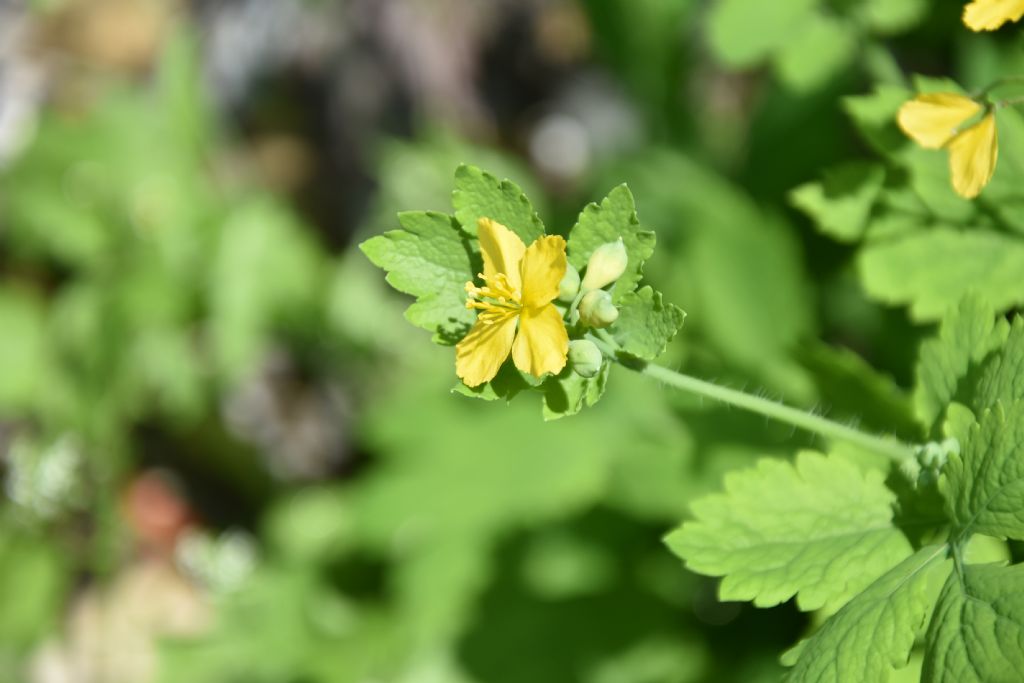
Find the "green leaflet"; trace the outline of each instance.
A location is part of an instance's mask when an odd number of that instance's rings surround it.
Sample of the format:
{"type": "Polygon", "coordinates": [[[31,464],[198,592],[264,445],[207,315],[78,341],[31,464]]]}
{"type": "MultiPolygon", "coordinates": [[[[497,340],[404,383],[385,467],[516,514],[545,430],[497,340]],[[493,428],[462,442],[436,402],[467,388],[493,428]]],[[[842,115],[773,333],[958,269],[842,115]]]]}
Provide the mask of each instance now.
{"type": "Polygon", "coordinates": [[[451,391],[468,397],[490,401],[502,399],[509,402],[518,394],[540,385],[541,381],[528,374],[520,372],[512,363],[506,362],[499,370],[496,376],[491,380],[475,387],[468,387],[461,380],[457,382],[451,391]]]}
{"type": "Polygon", "coordinates": [[[774,55],[774,65],[776,73],[783,84],[792,90],[800,93],[811,91],[822,86],[848,66],[856,54],[859,35],[856,27],[851,23],[822,12],[812,12],[803,18],[774,55]]]}
{"type": "Polygon", "coordinates": [[[926,658],[921,680],[925,683],[1012,683],[1019,680],[1024,669],[1024,566],[975,565],[959,567],[949,575],[943,588],[928,631],[926,658]]]}
{"type": "Polygon", "coordinates": [[[971,291],[977,292],[999,312],[1024,302],[1024,280],[1019,276],[1024,270],[1024,241],[1011,235],[975,229],[965,231],[936,226],[914,232],[896,239],[870,243],[859,253],[858,265],[864,288],[869,295],[887,304],[909,305],[911,316],[920,321],[936,320],[971,291]]]}
{"type": "Polygon", "coordinates": [[[552,377],[546,380],[543,386],[544,398],[542,408],[544,420],[553,420],[563,417],[574,415],[584,408],[596,404],[605,391],[611,366],[609,362],[605,362],[598,374],[591,378],[583,378],[568,367],[556,377],[552,377]]]}
{"type": "Polygon", "coordinates": [[[504,225],[514,232],[528,245],[545,233],[544,226],[528,199],[519,187],[510,180],[499,180],[481,169],[463,164],[455,172],[455,188],[452,197],[456,220],[469,235],[476,235],[478,220],[484,216],[504,225]]]}
{"type": "Polygon", "coordinates": [[[656,359],[664,352],[668,343],[682,326],[685,318],[685,313],[673,304],[665,304],[660,293],[655,291],[650,287],[646,287],[623,295],[619,303],[619,317],[610,330],[615,339],[626,353],[648,361],[656,359]]]}
{"type": "Polygon", "coordinates": [[[796,188],[790,194],[791,203],[812,218],[821,232],[841,242],[856,242],[861,238],[868,225],[872,209],[885,181],[885,169],[877,163],[852,162],[824,170],[822,181],[809,183],[796,188]]]}
{"type": "Polygon", "coordinates": [[[861,13],[864,19],[874,31],[884,34],[898,33],[913,27],[921,21],[928,14],[929,6],[928,0],[864,0],[861,13]]]}
{"type": "Polygon", "coordinates": [[[886,488],[880,471],[863,472],[844,458],[807,451],[799,454],[795,464],[773,459],[761,459],[756,467],[726,474],[723,493],[710,495],[691,504],[696,521],[687,522],[666,538],[667,545],[695,571],[724,578],[719,589],[721,600],[752,600],[756,606],[773,606],[796,596],[802,610],[836,609],[912,552],[908,541],[892,523],[895,495],[886,488]]]}
{"type": "Polygon", "coordinates": [[[989,353],[1001,346],[1009,332],[1009,325],[1004,319],[996,320],[994,310],[979,297],[969,296],[947,314],[939,329],[938,336],[922,343],[915,372],[916,382],[914,393],[915,414],[927,433],[931,433],[947,406],[957,395],[959,387],[971,367],[981,363],[989,353]]]}
{"type": "Polygon", "coordinates": [[[593,251],[602,245],[622,238],[628,255],[627,270],[611,289],[615,303],[619,303],[625,295],[633,290],[641,279],[643,264],[652,255],[656,240],[655,233],[641,229],[636,213],[633,196],[625,185],[620,185],[612,190],[600,204],[592,203],[584,208],[570,234],[568,241],[569,262],[580,271],[584,269],[593,251]]]}
{"type": "Polygon", "coordinates": [[[474,269],[470,249],[464,235],[450,216],[433,212],[408,212],[398,215],[402,228],[370,239],[360,245],[361,249],[374,264],[388,271],[387,280],[394,288],[417,297],[417,301],[406,310],[406,317],[413,325],[432,331],[436,343],[453,344],[465,335],[475,318],[474,313],[465,307],[465,282],[473,278],[474,269]]]}
{"type": "Polygon", "coordinates": [[[962,539],[973,533],[985,534],[999,538],[1024,539],[1024,460],[1020,453],[1020,445],[1024,439],[1024,402],[1014,402],[1007,404],[997,403],[994,407],[982,413],[977,423],[970,428],[965,438],[960,455],[951,454],[943,471],[944,479],[943,494],[947,504],[947,512],[962,539]]]}
{"type": "Polygon", "coordinates": [[[748,68],[756,65],[791,40],[795,31],[817,4],[817,0],[782,0],[768,4],[757,0],[720,0],[714,6],[708,17],[708,29],[710,44],[715,56],[729,68],[748,68]]]}
{"type": "Polygon", "coordinates": [[[1024,398],[1024,319],[1018,316],[1014,320],[1004,343],[999,352],[986,361],[977,385],[974,398],[974,407],[978,410],[989,408],[1001,401],[1007,404],[1024,398]]]}
{"type": "Polygon", "coordinates": [[[950,562],[944,559],[947,546],[926,546],[902,562],[873,583],[826,622],[818,631],[784,656],[783,663],[794,664],[786,679],[790,683],[846,683],[852,681],[883,683],[888,680],[891,668],[900,668],[906,664],[917,635],[924,627],[933,611],[941,583],[949,571],[950,562]]]}

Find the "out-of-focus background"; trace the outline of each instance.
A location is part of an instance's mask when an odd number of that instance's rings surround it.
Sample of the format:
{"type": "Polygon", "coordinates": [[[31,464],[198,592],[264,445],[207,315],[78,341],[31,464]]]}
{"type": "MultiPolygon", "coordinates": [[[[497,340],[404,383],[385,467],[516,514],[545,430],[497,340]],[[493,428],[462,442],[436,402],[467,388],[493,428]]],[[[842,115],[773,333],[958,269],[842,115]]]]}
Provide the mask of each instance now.
{"type": "Polygon", "coordinates": [[[696,495],[719,487],[723,472],[764,455],[787,455],[810,441],[786,428],[677,394],[617,369],[602,403],[581,415],[544,424],[537,401],[522,398],[508,406],[452,395],[453,357],[401,318],[406,302],[354,246],[394,226],[399,209],[448,209],[454,169],[467,161],[522,185],[552,232],[567,232],[581,206],[626,181],[660,246],[645,275],[689,316],[665,363],[888,432],[913,429],[904,393],[921,328],[863,294],[850,248],[821,236],[789,205],[787,194],[831,163],[874,156],[855,135],[840,98],[916,72],[965,76],[982,72],[1018,47],[1016,33],[965,41],[957,3],[890,0],[0,0],[0,680],[16,683],[670,683],[776,681],[778,653],[797,641],[808,622],[789,604],[766,611],[716,601],[714,581],[688,573],[660,542],[696,495]]]}

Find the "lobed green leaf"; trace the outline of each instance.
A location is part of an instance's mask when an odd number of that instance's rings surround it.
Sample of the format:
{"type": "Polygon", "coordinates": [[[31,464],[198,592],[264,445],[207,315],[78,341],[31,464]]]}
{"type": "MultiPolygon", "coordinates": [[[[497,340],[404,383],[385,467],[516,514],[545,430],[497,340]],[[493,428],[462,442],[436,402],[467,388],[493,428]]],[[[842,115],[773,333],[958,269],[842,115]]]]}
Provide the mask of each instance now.
{"type": "Polygon", "coordinates": [[[626,294],[619,300],[619,317],[609,330],[625,353],[648,361],[656,359],[664,352],[668,343],[682,326],[686,315],[683,311],[674,305],[664,303],[661,294],[648,286],[626,294]]]}
{"type": "Polygon", "coordinates": [[[822,181],[805,184],[794,189],[790,194],[791,203],[812,218],[821,232],[841,242],[853,243],[860,240],[867,228],[872,209],[881,191],[885,178],[885,169],[877,163],[852,162],[824,170],[822,181]]]}
{"type": "Polygon", "coordinates": [[[986,360],[975,390],[973,405],[978,410],[989,408],[1001,401],[1005,404],[1024,399],[1024,319],[1016,317],[1009,329],[1001,349],[986,360]]]}
{"type": "Polygon", "coordinates": [[[943,580],[949,571],[950,562],[943,559],[947,546],[926,546],[879,578],[832,617],[813,635],[784,656],[783,663],[795,665],[785,678],[788,683],[846,683],[853,681],[887,682],[891,668],[900,668],[906,665],[916,638],[928,622],[943,580]]]}
{"type": "Polygon", "coordinates": [[[894,239],[870,244],[859,253],[858,265],[862,282],[867,293],[874,298],[888,304],[909,305],[911,317],[920,321],[936,320],[971,291],[976,292],[998,311],[1024,303],[1024,280],[1019,276],[1024,270],[1024,241],[1010,235],[978,230],[961,231],[948,227],[936,226],[894,239]]]}
{"type": "Polygon", "coordinates": [[[403,229],[391,231],[363,242],[359,247],[373,263],[387,271],[387,281],[397,290],[418,297],[406,311],[406,317],[412,324],[433,332],[435,341],[444,344],[454,344],[465,335],[475,318],[474,312],[465,308],[465,282],[472,279],[474,274],[473,259],[469,244],[452,217],[437,212],[406,212],[398,215],[403,229]]]}
{"type": "Polygon", "coordinates": [[[996,320],[994,309],[977,296],[968,296],[943,319],[937,337],[925,341],[921,347],[915,373],[914,407],[916,416],[927,433],[931,433],[936,423],[952,400],[956,397],[960,386],[972,366],[978,365],[994,350],[1000,347],[1006,340],[1010,325],[1003,319],[996,320]]]}
{"type": "Polygon", "coordinates": [[[510,180],[499,180],[492,175],[474,166],[462,165],[457,168],[455,175],[455,187],[452,198],[456,219],[466,233],[476,236],[478,220],[484,216],[502,224],[514,232],[528,245],[545,234],[544,226],[529,200],[518,186],[510,180]]]}
{"type": "Polygon", "coordinates": [[[544,397],[542,411],[545,420],[553,420],[576,414],[585,407],[590,407],[599,401],[606,388],[611,366],[607,361],[598,374],[591,378],[584,378],[568,367],[556,377],[548,378],[543,385],[544,397]]]}
{"type": "Polygon", "coordinates": [[[999,403],[982,413],[978,422],[970,427],[965,437],[960,454],[951,453],[944,469],[941,490],[946,501],[948,515],[962,538],[976,532],[1000,538],[1024,539],[1024,458],[1020,458],[1020,448],[1024,438],[1024,402],[1017,401],[1006,405],[999,403]]]}
{"type": "Polygon", "coordinates": [[[1008,567],[993,565],[958,566],[949,576],[941,593],[928,631],[925,662],[921,679],[923,683],[1012,683],[1019,680],[1024,670],[1024,564],[1008,567]]]}
{"type": "Polygon", "coordinates": [[[570,264],[581,271],[585,268],[593,251],[604,244],[622,239],[628,255],[627,271],[620,277],[611,290],[614,300],[617,304],[625,295],[634,290],[642,275],[643,264],[653,253],[656,240],[655,233],[641,229],[636,212],[633,196],[626,185],[620,185],[612,190],[600,204],[592,203],[584,208],[570,234],[568,241],[568,255],[570,264]]]}
{"type": "Polygon", "coordinates": [[[909,542],[892,524],[895,496],[885,485],[880,471],[863,472],[846,459],[808,451],[799,454],[795,463],[763,458],[756,467],[726,474],[724,493],[710,495],[691,504],[696,520],[687,522],[665,539],[668,545],[694,571],[723,578],[719,594],[722,600],[751,600],[761,608],[778,604],[796,595],[800,610],[836,609],[912,552],[909,542]]]}

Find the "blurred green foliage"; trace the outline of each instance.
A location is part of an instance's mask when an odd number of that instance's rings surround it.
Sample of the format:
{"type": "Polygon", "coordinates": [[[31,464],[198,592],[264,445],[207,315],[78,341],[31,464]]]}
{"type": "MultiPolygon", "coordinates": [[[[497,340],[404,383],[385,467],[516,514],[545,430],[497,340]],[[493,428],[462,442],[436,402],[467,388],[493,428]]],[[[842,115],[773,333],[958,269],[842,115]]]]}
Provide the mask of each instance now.
{"type": "MultiPolygon", "coordinates": [[[[548,92],[494,119],[515,122],[503,129],[463,127],[418,102],[406,125],[348,132],[372,183],[345,236],[329,235],[303,197],[273,188],[255,170],[251,121],[216,100],[204,80],[202,32],[186,21],[165,39],[158,62],[144,78],[94,77],[86,95],[47,101],[28,145],[0,173],[0,465],[5,489],[0,526],[0,680],[37,682],[49,656],[75,669],[88,608],[114,609],[120,581],[149,560],[172,566],[204,613],[186,628],[151,627],[152,665],[145,678],[84,679],[209,683],[428,683],[673,683],[777,680],[784,669],[776,657],[815,623],[787,604],[766,611],[717,599],[715,582],[685,571],[660,540],[730,470],[818,444],[786,427],[680,395],[616,369],[602,403],[569,419],[544,424],[536,403],[484,403],[453,394],[453,358],[401,318],[407,304],[352,245],[398,226],[397,211],[450,209],[453,169],[471,163],[516,181],[551,232],[568,233],[580,207],[626,182],[658,247],[642,277],[687,311],[686,331],[667,346],[666,364],[909,439],[924,437],[914,418],[937,409],[911,393],[918,342],[967,291],[981,292],[997,314],[1020,308],[1024,190],[1024,127],[1016,111],[1003,112],[1000,169],[981,200],[969,204],[950,191],[944,155],[914,148],[896,129],[893,114],[914,89],[948,87],[939,78],[908,80],[914,71],[953,79],[968,91],[1024,66],[1018,29],[964,39],[953,3],[898,0],[584,0],[564,3],[586,37],[584,57],[535,89],[548,92]],[[578,74],[607,78],[640,132],[618,146],[596,137],[591,164],[570,180],[550,178],[530,159],[524,131],[578,74]],[[180,519],[171,544],[139,510],[163,510],[160,498],[133,504],[139,478],[155,469],[167,475],[180,519]],[[307,470],[297,466],[299,441],[327,432],[340,443],[307,470]],[[212,539],[191,566],[180,558],[182,528],[204,530],[212,539]],[[253,548],[227,541],[242,529],[253,548]]],[[[273,112],[288,108],[269,87],[254,99],[273,112]]],[[[338,193],[351,191],[327,164],[316,169],[338,193]]],[[[949,361],[974,373],[969,345],[949,361]]],[[[331,146],[314,132],[302,131],[314,153],[331,146]]],[[[479,79],[499,78],[481,62],[479,79]]]]}

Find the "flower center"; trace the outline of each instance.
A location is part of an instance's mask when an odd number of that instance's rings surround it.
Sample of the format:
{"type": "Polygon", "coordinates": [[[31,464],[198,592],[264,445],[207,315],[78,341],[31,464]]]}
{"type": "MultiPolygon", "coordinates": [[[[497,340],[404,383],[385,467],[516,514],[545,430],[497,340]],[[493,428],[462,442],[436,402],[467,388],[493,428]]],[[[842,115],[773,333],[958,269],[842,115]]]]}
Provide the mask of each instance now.
{"type": "Polygon", "coordinates": [[[477,309],[481,311],[478,316],[479,320],[486,324],[491,324],[506,319],[510,315],[518,314],[521,307],[522,296],[520,291],[512,286],[505,274],[501,273],[490,276],[486,276],[481,273],[477,275],[486,284],[482,287],[477,287],[470,281],[466,282],[465,287],[468,296],[465,306],[469,309],[477,309]]]}

